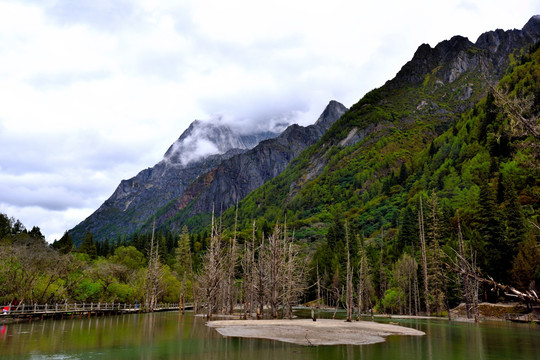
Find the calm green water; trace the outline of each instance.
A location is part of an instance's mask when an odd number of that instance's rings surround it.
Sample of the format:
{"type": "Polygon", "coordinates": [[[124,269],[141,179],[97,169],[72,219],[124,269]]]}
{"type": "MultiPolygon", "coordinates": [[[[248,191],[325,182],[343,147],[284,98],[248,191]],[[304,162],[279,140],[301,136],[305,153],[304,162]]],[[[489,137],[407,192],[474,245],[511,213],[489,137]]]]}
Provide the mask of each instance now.
{"type": "Polygon", "coordinates": [[[479,325],[463,323],[452,323],[442,320],[397,320],[403,325],[423,330],[428,335],[421,337],[389,337],[385,343],[359,346],[330,346],[306,347],[266,340],[256,340],[233,338],[224,338],[212,329],[204,326],[204,319],[187,314],[180,318],[178,312],[141,314],[67,320],[46,320],[0,326],[0,359],[216,359],[281,359],[472,359],[540,359],[540,325],[528,325],[499,322],[484,323],[479,325]]]}

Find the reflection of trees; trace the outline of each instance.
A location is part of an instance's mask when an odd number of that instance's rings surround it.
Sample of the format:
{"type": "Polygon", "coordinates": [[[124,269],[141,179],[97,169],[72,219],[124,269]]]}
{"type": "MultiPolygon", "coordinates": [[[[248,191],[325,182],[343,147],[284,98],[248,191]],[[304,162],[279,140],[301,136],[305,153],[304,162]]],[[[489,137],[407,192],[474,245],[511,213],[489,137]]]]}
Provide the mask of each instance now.
{"type": "Polygon", "coordinates": [[[150,341],[152,341],[154,338],[156,322],[155,319],[156,315],[153,313],[148,313],[143,317],[142,338],[145,342],[150,341]]]}

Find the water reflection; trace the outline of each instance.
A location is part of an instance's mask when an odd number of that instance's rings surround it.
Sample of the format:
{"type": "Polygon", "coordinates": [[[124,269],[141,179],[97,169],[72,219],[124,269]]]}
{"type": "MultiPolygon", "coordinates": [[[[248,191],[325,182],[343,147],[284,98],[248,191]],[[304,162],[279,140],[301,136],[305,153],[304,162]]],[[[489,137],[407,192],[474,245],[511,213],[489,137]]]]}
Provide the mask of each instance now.
{"type": "Polygon", "coordinates": [[[224,338],[213,329],[206,327],[203,319],[188,313],[182,316],[177,312],[165,313],[141,314],[39,321],[6,325],[0,325],[0,359],[7,359],[223,359],[254,359],[258,360],[287,358],[304,359],[394,359],[398,358],[417,359],[540,359],[540,327],[502,323],[473,324],[448,322],[444,320],[433,321],[421,320],[391,320],[426,332],[427,336],[419,337],[390,336],[385,343],[360,346],[329,346],[307,347],[267,340],[224,338]]]}

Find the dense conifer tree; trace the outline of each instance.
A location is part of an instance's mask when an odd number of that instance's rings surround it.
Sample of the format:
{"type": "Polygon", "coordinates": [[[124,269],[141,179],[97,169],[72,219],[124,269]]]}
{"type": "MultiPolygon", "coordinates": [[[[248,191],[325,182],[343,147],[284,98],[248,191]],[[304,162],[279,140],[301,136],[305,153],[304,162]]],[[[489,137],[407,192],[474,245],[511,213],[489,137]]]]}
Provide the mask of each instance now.
{"type": "Polygon", "coordinates": [[[501,280],[505,279],[512,260],[508,244],[505,240],[504,227],[501,221],[501,215],[498,209],[495,199],[495,193],[489,184],[482,184],[480,187],[480,194],[479,199],[480,211],[478,215],[479,228],[484,247],[484,253],[480,254],[483,260],[482,267],[491,276],[497,279],[501,280]]]}
{"type": "Polygon", "coordinates": [[[90,259],[95,259],[97,256],[97,249],[95,244],[93,240],[93,235],[88,230],[78,250],[79,253],[83,253],[89,255],[90,259]]]}
{"type": "Polygon", "coordinates": [[[71,237],[67,231],[65,231],[64,235],[58,240],[54,241],[51,246],[53,248],[60,252],[62,254],[66,254],[76,250],[71,237]]]}

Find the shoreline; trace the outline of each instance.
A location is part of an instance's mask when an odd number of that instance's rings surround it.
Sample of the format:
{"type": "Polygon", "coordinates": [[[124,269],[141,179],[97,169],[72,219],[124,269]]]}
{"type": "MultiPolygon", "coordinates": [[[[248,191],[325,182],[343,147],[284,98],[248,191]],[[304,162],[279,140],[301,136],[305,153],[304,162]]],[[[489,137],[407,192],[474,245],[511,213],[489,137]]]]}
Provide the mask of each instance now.
{"type": "Polygon", "coordinates": [[[255,338],[273,340],[308,346],[331,345],[363,345],[384,342],[387,337],[392,335],[413,336],[424,336],[424,332],[414,329],[396,325],[379,323],[368,321],[360,321],[346,322],[342,320],[320,319],[316,321],[309,319],[295,319],[291,320],[225,320],[209,321],[206,325],[213,328],[222,335],[228,337],[255,338]]]}

